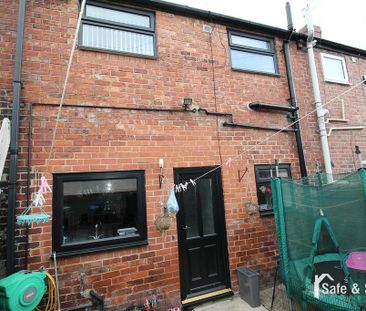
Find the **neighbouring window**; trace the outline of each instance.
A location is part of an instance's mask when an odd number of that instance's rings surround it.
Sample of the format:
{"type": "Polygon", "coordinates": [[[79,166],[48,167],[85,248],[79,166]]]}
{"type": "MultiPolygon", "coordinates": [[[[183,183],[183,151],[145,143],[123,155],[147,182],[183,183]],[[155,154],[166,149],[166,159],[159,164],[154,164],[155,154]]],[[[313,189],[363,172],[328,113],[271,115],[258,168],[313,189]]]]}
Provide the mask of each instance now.
{"type": "MultiPolygon", "coordinates": [[[[273,214],[273,209],[272,194],[271,185],[270,187],[271,177],[276,177],[276,169],[274,165],[255,165],[255,171],[256,183],[257,195],[259,207],[259,211],[261,215],[269,215],[273,214]]],[[[291,168],[290,164],[279,164],[279,172],[278,177],[285,178],[291,178],[291,168]]]]}
{"type": "Polygon", "coordinates": [[[103,50],[107,51],[141,56],[152,57],[156,56],[155,21],[154,13],[116,6],[109,5],[91,1],[87,1],[83,16],[79,42],[79,46],[82,48],[103,50]]]}
{"type": "Polygon", "coordinates": [[[240,70],[257,72],[261,73],[278,74],[278,69],[273,39],[230,31],[229,34],[229,38],[231,61],[231,65],[233,69],[240,70]]]}
{"type": "Polygon", "coordinates": [[[348,76],[346,67],[345,60],[343,57],[339,57],[334,55],[326,54],[321,53],[322,64],[323,68],[324,76],[325,80],[331,82],[344,83],[348,83],[348,76]]]}
{"type": "Polygon", "coordinates": [[[147,244],[145,186],[144,171],[126,171],[124,172],[106,172],[82,173],[54,174],[53,185],[54,189],[53,200],[53,248],[60,254],[71,254],[138,245],[147,244]]]}

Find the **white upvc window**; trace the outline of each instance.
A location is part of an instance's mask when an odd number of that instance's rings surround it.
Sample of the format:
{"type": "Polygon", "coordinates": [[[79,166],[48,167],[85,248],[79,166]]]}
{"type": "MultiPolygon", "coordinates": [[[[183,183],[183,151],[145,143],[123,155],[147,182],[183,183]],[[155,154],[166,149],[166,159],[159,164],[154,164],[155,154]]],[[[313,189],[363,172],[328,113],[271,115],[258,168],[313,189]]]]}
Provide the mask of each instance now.
{"type": "Polygon", "coordinates": [[[325,81],[338,83],[349,84],[348,76],[347,71],[346,65],[344,57],[335,56],[335,55],[321,53],[321,57],[324,76],[325,81]]]}

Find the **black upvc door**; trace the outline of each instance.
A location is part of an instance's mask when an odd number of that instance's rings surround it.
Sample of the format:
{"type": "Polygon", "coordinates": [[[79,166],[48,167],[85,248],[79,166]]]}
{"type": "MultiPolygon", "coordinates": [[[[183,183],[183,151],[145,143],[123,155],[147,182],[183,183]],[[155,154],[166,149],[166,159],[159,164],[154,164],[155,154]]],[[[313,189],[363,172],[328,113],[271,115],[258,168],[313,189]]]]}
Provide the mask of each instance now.
{"type": "MultiPolygon", "coordinates": [[[[181,288],[181,292],[182,300],[223,289],[230,288],[230,280],[228,260],[225,215],[221,179],[221,171],[218,169],[208,174],[196,181],[196,186],[189,185],[187,190],[176,194],[180,209],[177,215],[177,222],[180,266],[181,288]]],[[[192,180],[210,171],[213,167],[206,167],[202,168],[196,168],[174,169],[175,184],[183,183],[192,179],[192,180]]]]}

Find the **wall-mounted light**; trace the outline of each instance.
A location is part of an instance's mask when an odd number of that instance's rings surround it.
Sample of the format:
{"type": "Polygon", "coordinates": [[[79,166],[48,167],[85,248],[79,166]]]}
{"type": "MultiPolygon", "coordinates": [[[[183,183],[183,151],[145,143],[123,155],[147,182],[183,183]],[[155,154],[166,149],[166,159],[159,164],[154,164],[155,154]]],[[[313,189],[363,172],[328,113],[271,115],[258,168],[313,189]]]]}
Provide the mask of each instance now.
{"type": "Polygon", "coordinates": [[[192,99],[193,98],[185,97],[183,101],[183,106],[184,110],[189,110],[189,108],[192,104],[192,99]]]}

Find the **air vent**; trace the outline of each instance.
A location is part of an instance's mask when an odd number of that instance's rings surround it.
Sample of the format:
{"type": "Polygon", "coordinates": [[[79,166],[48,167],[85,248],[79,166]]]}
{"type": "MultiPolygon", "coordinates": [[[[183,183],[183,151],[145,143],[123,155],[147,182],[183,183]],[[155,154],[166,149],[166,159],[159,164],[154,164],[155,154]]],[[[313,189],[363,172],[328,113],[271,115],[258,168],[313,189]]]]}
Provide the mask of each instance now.
{"type": "Polygon", "coordinates": [[[203,27],[203,31],[209,33],[213,32],[212,31],[212,27],[208,25],[204,24],[203,27]]]}

